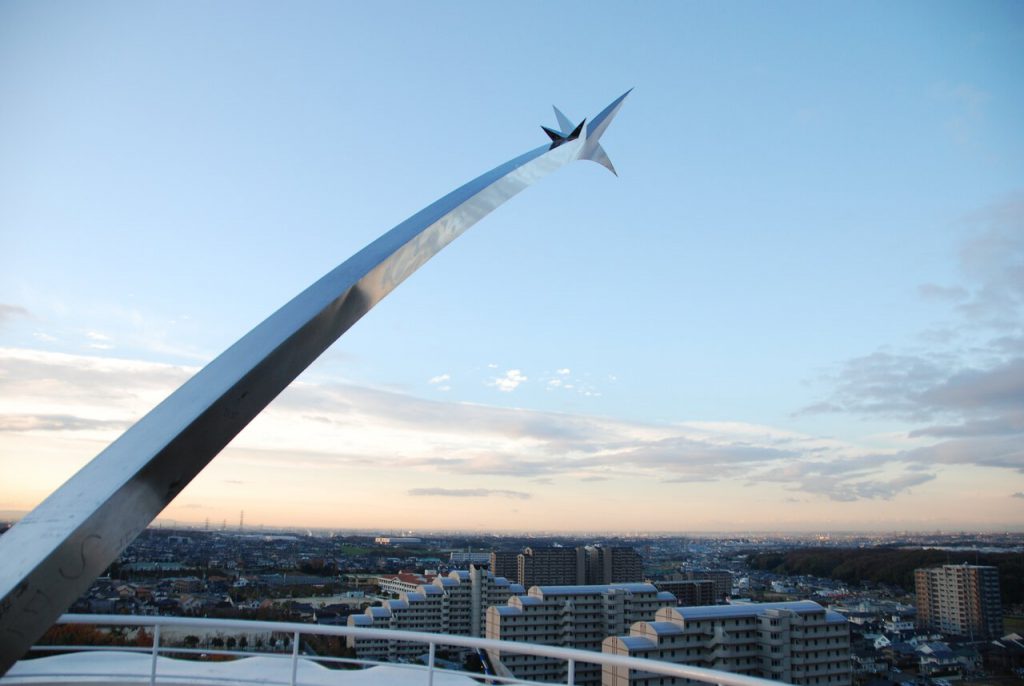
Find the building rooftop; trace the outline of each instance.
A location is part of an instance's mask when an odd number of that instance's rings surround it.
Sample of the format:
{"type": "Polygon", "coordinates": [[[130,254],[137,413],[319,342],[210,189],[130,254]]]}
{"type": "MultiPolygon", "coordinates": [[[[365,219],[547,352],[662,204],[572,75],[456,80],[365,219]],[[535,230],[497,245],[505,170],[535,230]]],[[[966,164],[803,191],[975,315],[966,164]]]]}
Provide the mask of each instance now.
{"type": "Polygon", "coordinates": [[[826,609],[814,601],[804,600],[803,601],[705,606],[685,606],[672,608],[685,620],[715,619],[759,615],[769,611],[790,611],[801,614],[824,613],[826,609]]]}
{"type": "Polygon", "coordinates": [[[630,650],[642,650],[653,649],[657,647],[655,643],[649,639],[638,636],[618,636],[617,639],[630,650]]]}
{"type": "Polygon", "coordinates": [[[507,616],[510,615],[521,614],[521,609],[511,606],[500,606],[492,606],[498,614],[507,616]]]}
{"type": "Polygon", "coordinates": [[[622,583],[591,585],[565,585],[535,586],[530,589],[531,594],[536,589],[544,595],[586,595],[607,593],[617,590],[633,593],[659,593],[653,584],[641,582],[633,583],[622,583]]]}
{"type": "Polygon", "coordinates": [[[667,635],[682,634],[683,631],[679,624],[673,622],[661,621],[654,621],[645,623],[657,634],[662,635],[667,635]]]}

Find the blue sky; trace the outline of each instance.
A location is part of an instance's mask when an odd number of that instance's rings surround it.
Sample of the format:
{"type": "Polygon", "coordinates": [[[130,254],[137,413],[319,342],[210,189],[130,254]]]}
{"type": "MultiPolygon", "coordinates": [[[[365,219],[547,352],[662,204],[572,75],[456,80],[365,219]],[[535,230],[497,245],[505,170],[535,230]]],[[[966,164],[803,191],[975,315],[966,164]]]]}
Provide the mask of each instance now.
{"type": "Polygon", "coordinates": [[[29,508],[180,382],[309,283],[396,223],[464,181],[540,143],[554,103],[572,117],[592,116],[621,92],[636,87],[603,141],[621,177],[588,163],[574,164],[511,201],[439,255],[350,331],[182,494],[164,516],[186,521],[223,518],[329,526],[659,530],[779,528],[1019,528],[1024,521],[1024,333],[1020,328],[1024,283],[1024,13],[1019,3],[391,3],[56,4],[9,2],[0,6],[0,469],[0,511],[29,508]],[[334,511],[336,492],[390,492],[387,512],[357,497],[346,512],[334,511]],[[598,502],[613,504],[602,518],[582,516],[598,502]]]}

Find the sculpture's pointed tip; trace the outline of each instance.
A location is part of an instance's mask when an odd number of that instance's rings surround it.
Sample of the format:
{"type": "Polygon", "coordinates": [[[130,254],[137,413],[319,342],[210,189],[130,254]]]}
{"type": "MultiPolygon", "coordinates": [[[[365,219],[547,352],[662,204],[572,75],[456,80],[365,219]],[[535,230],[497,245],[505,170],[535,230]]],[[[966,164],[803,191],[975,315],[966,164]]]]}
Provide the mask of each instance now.
{"type": "Polygon", "coordinates": [[[588,123],[586,119],[576,125],[562,112],[554,105],[553,109],[561,131],[555,131],[547,127],[541,127],[551,140],[551,149],[570,141],[582,139],[582,145],[579,152],[579,159],[586,159],[594,161],[603,166],[616,176],[618,174],[607,154],[598,142],[601,136],[616,114],[625,98],[633,91],[632,87],[617,98],[588,123]]]}
{"type": "Polygon", "coordinates": [[[632,87],[611,103],[595,117],[591,121],[586,128],[585,141],[579,158],[592,160],[603,166],[617,176],[618,174],[599,141],[604,132],[616,115],[626,97],[633,91],[632,87]]]}
{"type": "Polygon", "coordinates": [[[561,132],[557,132],[547,127],[542,125],[541,127],[543,131],[547,134],[551,141],[557,143],[564,140],[565,136],[561,132]]]}
{"type": "Polygon", "coordinates": [[[568,134],[574,127],[572,121],[562,112],[555,106],[553,106],[554,113],[559,126],[563,133],[568,134]]]}
{"type": "Polygon", "coordinates": [[[602,146],[599,143],[594,149],[590,156],[587,158],[601,165],[607,169],[617,177],[619,176],[613,164],[602,146]]]}
{"type": "Polygon", "coordinates": [[[577,125],[567,137],[568,140],[574,140],[578,138],[581,134],[584,126],[586,122],[586,118],[577,125]]]}

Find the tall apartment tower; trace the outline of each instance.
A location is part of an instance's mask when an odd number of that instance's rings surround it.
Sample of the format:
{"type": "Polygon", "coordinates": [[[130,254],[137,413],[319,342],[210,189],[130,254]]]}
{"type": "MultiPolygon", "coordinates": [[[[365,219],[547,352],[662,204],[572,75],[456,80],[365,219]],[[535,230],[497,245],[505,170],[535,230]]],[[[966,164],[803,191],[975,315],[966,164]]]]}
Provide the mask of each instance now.
{"type": "Polygon", "coordinates": [[[686,573],[686,579],[691,580],[709,580],[714,582],[715,588],[715,602],[719,603],[723,603],[732,592],[733,577],[731,571],[720,569],[715,570],[691,570],[686,573]]]}
{"type": "Polygon", "coordinates": [[[999,638],[1003,632],[1003,624],[998,572],[997,567],[962,564],[920,569],[915,570],[915,583],[918,626],[924,629],[970,638],[999,638]]]}
{"type": "Polygon", "coordinates": [[[694,606],[715,605],[718,599],[716,593],[715,583],[710,580],[659,580],[652,582],[659,590],[669,592],[676,596],[679,606],[694,606]]]}
{"type": "Polygon", "coordinates": [[[492,551],[490,554],[490,563],[489,568],[493,575],[497,577],[503,577],[518,582],[518,553],[513,551],[492,551]]]}
{"type": "Polygon", "coordinates": [[[528,547],[517,557],[518,567],[517,580],[526,590],[534,586],[549,585],[553,586],[581,584],[585,582],[585,565],[582,560],[583,548],[551,547],[540,548],[528,547]]]}
{"type": "Polygon", "coordinates": [[[587,546],[583,551],[583,557],[585,561],[585,584],[601,584],[641,582],[643,578],[643,561],[640,555],[631,547],[619,546],[612,547],[598,546],[587,546]]]}

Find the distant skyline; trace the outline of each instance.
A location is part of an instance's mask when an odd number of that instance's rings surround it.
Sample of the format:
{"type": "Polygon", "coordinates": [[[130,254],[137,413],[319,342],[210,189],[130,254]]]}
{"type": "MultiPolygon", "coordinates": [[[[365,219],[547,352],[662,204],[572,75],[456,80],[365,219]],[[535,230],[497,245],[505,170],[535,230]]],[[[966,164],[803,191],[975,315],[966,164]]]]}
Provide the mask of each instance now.
{"type": "Polygon", "coordinates": [[[0,511],[28,511],[189,376],[304,287],[398,222],[483,170],[545,142],[554,104],[578,121],[635,86],[603,142],[620,175],[581,161],[545,179],[472,228],[365,317],[228,447],[161,515],[181,522],[228,522],[330,529],[631,532],[1024,530],[1024,106],[1024,6],[1014,2],[798,3],[527,3],[498,7],[465,3],[140,5],[118,2],[54,5],[15,1],[0,4],[0,301],[0,511]]]}

